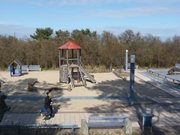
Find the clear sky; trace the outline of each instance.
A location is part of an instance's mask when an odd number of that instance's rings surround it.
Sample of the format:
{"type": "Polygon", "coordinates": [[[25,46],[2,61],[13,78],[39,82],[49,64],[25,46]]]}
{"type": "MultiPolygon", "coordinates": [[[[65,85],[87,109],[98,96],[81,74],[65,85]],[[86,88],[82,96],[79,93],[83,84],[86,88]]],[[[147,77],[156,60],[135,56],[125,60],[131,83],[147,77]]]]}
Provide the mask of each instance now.
{"type": "Polygon", "coordinates": [[[172,37],[175,35],[180,35],[180,0],[0,0],[0,34],[7,35],[15,35],[21,38],[29,37],[29,35],[34,33],[36,28],[41,28],[50,27],[55,30],[67,30],[71,31],[74,29],[83,29],[88,28],[96,31],[100,33],[104,30],[111,32],[115,34],[119,34],[127,29],[131,29],[135,32],[139,32],[144,35],[148,33],[153,35],[158,36],[162,39],[166,39],[168,37],[172,37]]]}

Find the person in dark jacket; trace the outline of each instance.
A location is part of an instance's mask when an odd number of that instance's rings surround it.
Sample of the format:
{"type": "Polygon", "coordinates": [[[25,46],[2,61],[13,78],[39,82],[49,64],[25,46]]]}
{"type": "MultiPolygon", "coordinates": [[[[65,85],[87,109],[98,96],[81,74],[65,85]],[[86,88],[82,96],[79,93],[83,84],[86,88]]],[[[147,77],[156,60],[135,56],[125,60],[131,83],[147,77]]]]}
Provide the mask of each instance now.
{"type": "Polygon", "coordinates": [[[0,113],[2,113],[6,111],[9,111],[10,109],[10,107],[6,105],[5,99],[8,97],[2,93],[1,92],[0,90],[0,113]]]}
{"type": "Polygon", "coordinates": [[[51,92],[53,90],[49,90],[46,94],[48,96],[46,96],[44,105],[45,109],[50,111],[50,116],[53,117],[53,110],[52,105],[51,92]]]}

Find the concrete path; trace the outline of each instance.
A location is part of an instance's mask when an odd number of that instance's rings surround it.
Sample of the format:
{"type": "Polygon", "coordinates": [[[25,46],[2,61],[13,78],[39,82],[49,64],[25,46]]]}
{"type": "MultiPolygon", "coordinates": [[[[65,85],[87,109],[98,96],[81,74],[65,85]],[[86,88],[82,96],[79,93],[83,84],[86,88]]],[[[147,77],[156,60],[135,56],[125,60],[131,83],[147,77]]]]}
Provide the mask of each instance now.
{"type": "MultiPolygon", "coordinates": [[[[62,97],[56,96],[58,97],[53,97],[52,100],[54,101],[69,100],[86,100],[84,99],[90,100],[99,99],[104,100],[102,99],[106,100],[104,99],[115,100],[128,100],[128,97],[126,96],[60,96],[62,97]]],[[[7,99],[10,100],[30,100],[32,101],[45,99],[45,96],[8,96],[7,99]]]]}
{"type": "Polygon", "coordinates": [[[84,119],[88,121],[88,117],[90,116],[94,116],[96,115],[101,116],[108,115],[112,116],[113,115],[121,115],[130,117],[130,118],[133,122],[133,127],[138,128],[139,128],[139,123],[138,125],[137,120],[135,116],[132,115],[134,114],[112,113],[58,113],[52,118],[48,120],[44,120],[44,117],[42,116],[38,113],[6,113],[0,125],[21,125],[38,124],[36,125],[43,124],[50,124],[48,125],[55,124],[77,124],[79,128],[80,126],[81,128],[81,120],[84,119]]]}
{"type": "Polygon", "coordinates": [[[153,79],[146,76],[141,73],[142,72],[136,71],[135,75],[137,75],[135,76],[142,80],[160,89],[171,95],[175,97],[180,97],[180,91],[176,90],[172,88],[167,87],[166,85],[158,82],[154,80],[153,79]]]}

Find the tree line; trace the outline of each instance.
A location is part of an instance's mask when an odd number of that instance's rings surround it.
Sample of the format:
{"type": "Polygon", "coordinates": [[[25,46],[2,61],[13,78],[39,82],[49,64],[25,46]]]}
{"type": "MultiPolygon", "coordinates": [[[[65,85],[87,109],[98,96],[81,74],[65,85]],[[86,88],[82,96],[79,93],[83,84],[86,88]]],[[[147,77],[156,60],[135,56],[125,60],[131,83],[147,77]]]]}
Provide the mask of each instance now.
{"type": "Polygon", "coordinates": [[[180,63],[180,36],[175,36],[170,38],[165,41],[161,41],[160,38],[149,34],[145,36],[138,32],[134,32],[131,30],[127,30],[118,35],[105,31],[98,35],[96,31],[92,31],[89,29],[84,29],[80,30],[76,29],[71,32],[67,31],[59,30],[54,32],[52,28],[37,28],[34,34],[30,35],[30,38],[24,40],[11,36],[6,36],[0,35],[0,69],[7,69],[8,65],[15,59],[19,59],[24,65],[37,64],[41,65],[41,67],[46,69],[53,68],[58,68],[58,47],[66,43],[69,39],[80,45],[82,49],[82,61],[83,65],[98,66],[104,66],[108,68],[111,64],[114,67],[123,67],[125,59],[125,50],[128,49],[130,54],[136,54],[136,63],[141,67],[171,67],[176,63],[180,63]]]}

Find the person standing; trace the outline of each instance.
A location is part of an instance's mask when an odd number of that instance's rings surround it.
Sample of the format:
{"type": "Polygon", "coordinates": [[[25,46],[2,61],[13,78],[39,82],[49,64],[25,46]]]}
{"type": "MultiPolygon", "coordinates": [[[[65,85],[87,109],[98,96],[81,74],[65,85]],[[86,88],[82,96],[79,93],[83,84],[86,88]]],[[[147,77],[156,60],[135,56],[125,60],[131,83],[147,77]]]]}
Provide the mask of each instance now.
{"type": "Polygon", "coordinates": [[[46,94],[45,102],[44,105],[45,109],[50,111],[50,117],[53,117],[53,111],[52,104],[51,93],[52,89],[50,89],[46,94]]]}

